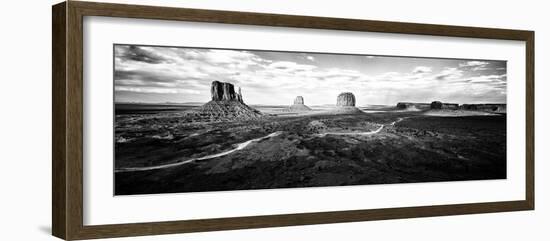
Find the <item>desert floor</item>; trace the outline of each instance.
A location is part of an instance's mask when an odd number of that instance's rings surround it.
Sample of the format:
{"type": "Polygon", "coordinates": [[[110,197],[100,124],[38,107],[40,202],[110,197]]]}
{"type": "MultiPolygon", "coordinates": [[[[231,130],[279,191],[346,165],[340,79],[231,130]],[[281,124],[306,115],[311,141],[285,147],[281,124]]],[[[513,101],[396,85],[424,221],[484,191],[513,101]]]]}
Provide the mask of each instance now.
{"type": "Polygon", "coordinates": [[[469,116],[440,116],[426,115],[425,111],[405,111],[392,108],[362,108],[363,114],[332,114],[321,106],[306,114],[282,112],[282,106],[255,107],[269,116],[256,120],[225,122],[189,122],[183,115],[191,106],[162,106],[134,107],[127,105],[117,109],[114,135],[115,145],[115,195],[257,189],[403,183],[495,179],[506,179],[506,114],[469,116]]]}

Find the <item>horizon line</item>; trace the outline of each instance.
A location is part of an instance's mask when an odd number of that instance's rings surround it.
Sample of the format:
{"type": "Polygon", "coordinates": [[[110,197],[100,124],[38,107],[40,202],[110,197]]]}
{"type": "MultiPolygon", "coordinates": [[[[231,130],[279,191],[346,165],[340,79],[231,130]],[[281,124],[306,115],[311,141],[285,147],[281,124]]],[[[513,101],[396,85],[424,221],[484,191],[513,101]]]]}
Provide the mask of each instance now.
{"type": "MultiPolygon", "coordinates": [[[[128,101],[124,102],[119,102],[115,101],[114,104],[205,104],[211,101],[201,102],[197,101],[181,102],[129,102],[128,101]]],[[[375,105],[382,106],[389,106],[396,105],[399,103],[403,103],[426,104],[430,104],[435,101],[427,102],[404,101],[399,101],[394,104],[373,104],[355,105],[358,106],[372,105],[377,106],[375,105]]],[[[450,102],[440,101],[441,103],[446,104],[456,104],[460,105],[469,104],[508,104],[505,102],[470,102],[466,103],[450,102]]],[[[265,105],[280,105],[284,106],[288,105],[292,105],[292,103],[290,104],[254,104],[246,103],[244,104],[250,105],[254,105],[258,106],[265,105]]],[[[335,104],[309,104],[309,105],[313,106],[328,105],[337,105],[335,104]]]]}

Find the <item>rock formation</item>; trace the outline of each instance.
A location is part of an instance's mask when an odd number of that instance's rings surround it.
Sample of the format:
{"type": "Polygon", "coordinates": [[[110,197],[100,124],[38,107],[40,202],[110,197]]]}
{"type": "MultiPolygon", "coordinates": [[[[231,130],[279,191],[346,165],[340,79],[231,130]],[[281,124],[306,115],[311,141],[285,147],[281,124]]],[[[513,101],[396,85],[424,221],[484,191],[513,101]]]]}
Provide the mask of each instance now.
{"type": "Polygon", "coordinates": [[[459,109],[459,104],[455,103],[443,103],[442,109],[457,110],[459,109]]]}
{"type": "Polygon", "coordinates": [[[414,106],[414,104],[413,103],[399,102],[398,102],[396,106],[399,109],[405,109],[411,107],[409,106],[414,106]]]}
{"type": "Polygon", "coordinates": [[[310,108],[304,104],[304,98],[301,96],[297,96],[294,101],[293,105],[291,105],[288,109],[288,111],[293,112],[302,112],[311,111],[311,108],[310,108]]]}
{"type": "Polygon", "coordinates": [[[459,104],[453,103],[443,103],[440,101],[433,101],[430,105],[430,109],[434,109],[439,110],[437,109],[454,110],[458,110],[459,108],[459,104]]]}
{"type": "Polygon", "coordinates": [[[304,100],[302,96],[297,96],[295,99],[293,104],[304,104],[304,100]]]}
{"type": "Polygon", "coordinates": [[[337,106],[349,106],[354,107],[355,105],[355,96],[350,92],[344,92],[340,94],[339,94],[337,98],[337,106]]]}
{"type": "Polygon", "coordinates": [[[406,110],[419,110],[430,109],[430,103],[422,103],[404,102],[400,102],[395,106],[399,109],[406,110]]]}
{"type": "Polygon", "coordinates": [[[335,107],[334,112],[344,114],[349,114],[364,113],[356,107],[355,108],[356,100],[354,94],[350,92],[344,92],[340,94],[339,94],[337,98],[336,109],[335,107]]]}
{"type": "Polygon", "coordinates": [[[434,101],[432,102],[431,103],[430,108],[433,109],[442,109],[442,104],[443,106],[442,102],[438,101],[434,101]]]}
{"type": "Polygon", "coordinates": [[[211,93],[212,101],[229,101],[238,100],[237,94],[235,92],[233,84],[216,81],[213,81],[211,85],[211,93]]]}
{"type": "Polygon", "coordinates": [[[235,92],[234,84],[217,81],[213,81],[211,85],[211,100],[199,108],[195,115],[197,120],[202,121],[216,121],[239,120],[251,119],[258,118],[262,116],[261,112],[245,104],[242,97],[241,89],[239,88],[237,94],[235,92]]]}
{"type": "Polygon", "coordinates": [[[479,111],[493,112],[502,113],[506,113],[506,104],[464,104],[460,106],[460,109],[466,110],[479,111]]]}
{"type": "Polygon", "coordinates": [[[496,106],[496,110],[494,107],[493,110],[494,112],[503,113],[507,113],[507,105],[505,104],[499,104],[496,106]]]}
{"type": "Polygon", "coordinates": [[[241,92],[241,88],[240,87],[238,88],[237,99],[239,102],[243,102],[242,93],[241,92]]]}

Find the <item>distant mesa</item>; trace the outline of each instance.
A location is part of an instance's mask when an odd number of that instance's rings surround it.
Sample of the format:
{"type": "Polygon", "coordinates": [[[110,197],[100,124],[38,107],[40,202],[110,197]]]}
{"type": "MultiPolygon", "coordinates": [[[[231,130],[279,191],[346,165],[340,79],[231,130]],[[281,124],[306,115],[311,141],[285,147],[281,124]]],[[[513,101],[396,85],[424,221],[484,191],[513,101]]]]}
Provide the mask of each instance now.
{"type": "Polygon", "coordinates": [[[483,112],[506,113],[506,104],[462,104],[462,105],[455,103],[446,103],[439,101],[434,101],[430,103],[399,102],[397,103],[396,108],[403,110],[418,110],[416,111],[423,110],[462,110],[483,112]]]}
{"type": "MultiPolygon", "coordinates": [[[[426,112],[432,115],[438,115],[442,113],[447,113],[447,115],[461,116],[468,115],[475,115],[506,114],[506,104],[464,104],[460,105],[456,103],[444,103],[440,101],[434,101],[429,104],[430,111],[426,112]]],[[[397,104],[397,108],[401,109],[406,108],[411,105],[409,104],[411,103],[401,102],[397,104]]],[[[414,103],[414,105],[426,105],[424,104],[414,103]]]]}
{"type": "Polygon", "coordinates": [[[410,107],[414,106],[414,103],[398,102],[396,106],[399,109],[406,109],[410,107]]]}
{"type": "Polygon", "coordinates": [[[288,111],[295,112],[304,112],[311,111],[312,109],[304,104],[304,99],[302,96],[298,96],[294,99],[294,103],[288,108],[288,111]]]}
{"type": "Polygon", "coordinates": [[[443,103],[442,108],[445,109],[458,110],[459,108],[459,104],[455,103],[443,103]]]}
{"type": "Polygon", "coordinates": [[[464,110],[479,111],[493,112],[502,113],[506,113],[507,105],[505,104],[464,104],[460,106],[460,109],[464,110]]]}
{"type": "Polygon", "coordinates": [[[446,110],[458,110],[459,108],[459,104],[451,103],[443,103],[440,101],[433,101],[430,105],[430,109],[439,110],[443,109],[446,110]]]}
{"type": "Polygon", "coordinates": [[[334,110],[335,112],[340,113],[346,114],[363,113],[363,112],[356,107],[355,108],[356,102],[356,100],[354,94],[350,92],[344,92],[340,94],[339,94],[337,98],[336,108],[334,110]]]}
{"type": "Polygon", "coordinates": [[[396,104],[397,109],[416,111],[430,109],[431,107],[429,103],[422,103],[404,102],[400,102],[396,104]]]}
{"type": "Polygon", "coordinates": [[[430,116],[451,116],[455,117],[460,116],[491,116],[503,114],[506,114],[506,104],[464,104],[460,105],[451,103],[443,103],[439,101],[435,101],[431,103],[431,109],[423,114],[430,116]]]}
{"type": "Polygon", "coordinates": [[[431,101],[430,108],[433,109],[442,109],[442,104],[443,106],[442,102],[438,101],[433,101],[432,103],[431,101]]]}
{"type": "Polygon", "coordinates": [[[237,120],[251,119],[255,119],[263,116],[261,112],[255,109],[250,107],[244,103],[240,87],[237,93],[233,84],[225,82],[213,81],[211,85],[211,100],[199,108],[195,115],[198,115],[200,120],[208,120],[213,121],[239,119],[237,120]]]}

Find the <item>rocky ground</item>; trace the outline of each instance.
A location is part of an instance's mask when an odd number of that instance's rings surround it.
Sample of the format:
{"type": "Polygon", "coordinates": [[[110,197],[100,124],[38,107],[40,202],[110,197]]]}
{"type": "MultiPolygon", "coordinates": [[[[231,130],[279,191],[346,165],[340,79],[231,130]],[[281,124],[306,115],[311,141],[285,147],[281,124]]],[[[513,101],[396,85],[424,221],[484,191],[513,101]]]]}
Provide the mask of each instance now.
{"type": "Polygon", "coordinates": [[[115,152],[115,195],[278,188],[423,182],[465,180],[497,179],[506,178],[506,115],[450,117],[426,116],[422,112],[386,111],[371,113],[338,114],[316,114],[285,116],[265,115],[258,119],[211,122],[200,121],[190,122],[182,111],[167,112],[123,114],[116,115],[115,152]]]}

